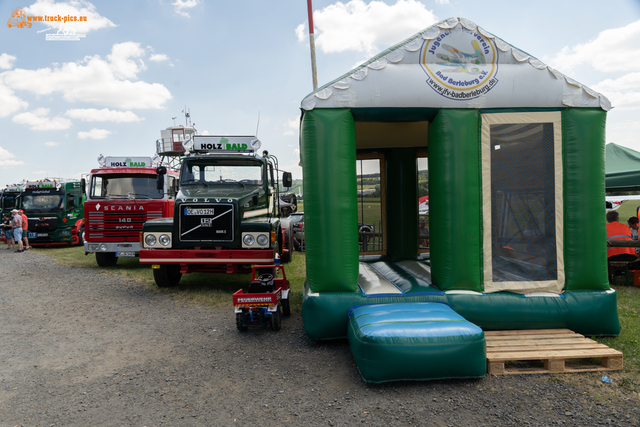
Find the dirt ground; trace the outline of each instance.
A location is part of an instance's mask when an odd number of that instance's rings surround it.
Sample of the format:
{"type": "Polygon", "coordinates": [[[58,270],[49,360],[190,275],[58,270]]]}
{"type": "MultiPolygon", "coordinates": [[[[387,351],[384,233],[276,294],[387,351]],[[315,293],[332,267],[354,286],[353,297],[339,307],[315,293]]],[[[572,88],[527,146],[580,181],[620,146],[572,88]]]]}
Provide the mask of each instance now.
{"type": "Polygon", "coordinates": [[[0,267],[3,272],[0,282],[0,426],[181,426],[204,425],[317,426],[390,425],[453,426],[640,425],[640,407],[637,396],[625,397],[623,393],[606,393],[601,387],[618,388],[617,383],[601,384],[602,374],[569,374],[581,376],[576,383],[551,375],[492,376],[481,380],[402,382],[372,385],[362,381],[346,341],[314,342],[306,337],[299,313],[283,320],[280,332],[254,328],[243,334],[237,331],[231,305],[223,309],[204,307],[156,293],[133,281],[94,270],[71,268],[54,264],[47,255],[30,252],[16,254],[1,247],[0,267]]]}

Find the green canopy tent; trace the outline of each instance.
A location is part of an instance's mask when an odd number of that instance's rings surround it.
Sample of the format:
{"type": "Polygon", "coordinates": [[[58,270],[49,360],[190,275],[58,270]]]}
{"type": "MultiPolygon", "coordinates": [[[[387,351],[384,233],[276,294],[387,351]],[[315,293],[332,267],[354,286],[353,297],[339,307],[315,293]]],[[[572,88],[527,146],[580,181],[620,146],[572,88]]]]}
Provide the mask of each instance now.
{"type": "Polygon", "coordinates": [[[612,143],[608,143],[605,149],[605,186],[607,191],[618,190],[636,190],[640,189],[640,152],[612,143]]]}

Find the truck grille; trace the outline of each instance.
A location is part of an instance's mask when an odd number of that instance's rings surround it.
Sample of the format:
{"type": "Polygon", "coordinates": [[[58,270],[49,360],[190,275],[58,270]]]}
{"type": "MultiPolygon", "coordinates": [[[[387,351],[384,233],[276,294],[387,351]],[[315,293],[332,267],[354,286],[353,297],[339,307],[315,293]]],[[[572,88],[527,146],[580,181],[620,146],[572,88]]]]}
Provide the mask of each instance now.
{"type": "Polygon", "coordinates": [[[58,227],[58,219],[55,217],[45,217],[41,218],[28,218],[28,230],[32,232],[48,232],[55,231],[58,227]]]}
{"type": "Polygon", "coordinates": [[[113,212],[105,211],[89,212],[85,231],[87,234],[87,241],[98,241],[106,238],[110,240],[135,241],[139,240],[139,234],[142,230],[142,225],[148,220],[162,218],[162,211],[113,212]]]}
{"type": "Polygon", "coordinates": [[[235,213],[233,204],[183,204],[180,208],[180,240],[186,242],[230,242],[234,240],[234,223],[235,213]]]}

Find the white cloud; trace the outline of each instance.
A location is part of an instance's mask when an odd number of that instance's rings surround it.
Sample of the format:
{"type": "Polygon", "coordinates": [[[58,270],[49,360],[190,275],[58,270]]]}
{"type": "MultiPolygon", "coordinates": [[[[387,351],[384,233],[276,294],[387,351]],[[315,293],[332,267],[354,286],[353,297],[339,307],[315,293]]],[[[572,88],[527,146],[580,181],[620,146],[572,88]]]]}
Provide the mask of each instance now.
{"type": "Polygon", "coordinates": [[[150,61],[159,62],[167,61],[170,66],[173,67],[174,65],[166,54],[152,54],[149,59],[150,61]]]}
{"type": "Polygon", "coordinates": [[[123,109],[163,108],[165,102],[172,98],[171,93],[164,85],[157,83],[149,83],[142,81],[132,81],[145,67],[143,61],[130,58],[139,58],[145,53],[138,43],[126,42],[113,45],[111,53],[106,61],[98,55],[85,57],[82,61],[65,63],[61,65],[54,64],[52,68],[42,68],[35,70],[15,69],[0,74],[7,86],[14,90],[23,90],[40,95],[62,94],[63,99],[69,102],[83,102],[123,109]]]}
{"type": "Polygon", "coordinates": [[[107,56],[114,74],[117,78],[126,79],[135,78],[139,72],[147,68],[142,60],[135,61],[130,58],[138,58],[144,55],[144,49],[141,48],[139,43],[131,42],[125,42],[123,43],[113,45],[111,54],[107,56]]]}
{"type": "Polygon", "coordinates": [[[189,13],[185,11],[196,6],[200,3],[200,0],[177,0],[172,4],[175,8],[175,12],[178,14],[188,18],[190,17],[189,13]]]}
{"type": "Polygon", "coordinates": [[[607,79],[597,84],[590,86],[590,88],[606,96],[617,109],[623,109],[640,108],[640,72],[636,72],[627,74],[617,79],[607,79]]]}
{"type": "Polygon", "coordinates": [[[16,59],[16,57],[3,52],[0,56],[0,69],[10,69],[13,67],[13,63],[16,59]]]}
{"type": "Polygon", "coordinates": [[[22,100],[16,96],[13,90],[3,84],[1,80],[1,74],[0,76],[0,117],[5,117],[16,112],[21,109],[25,109],[28,107],[28,103],[22,100]]]}
{"type": "Polygon", "coordinates": [[[78,133],[78,138],[83,139],[89,138],[92,139],[103,139],[112,133],[109,131],[104,129],[100,129],[94,128],[87,132],[82,131],[78,133]]]}
{"type": "Polygon", "coordinates": [[[599,71],[606,72],[619,72],[634,71],[640,69],[640,33],[640,20],[623,27],[602,31],[596,38],[585,43],[570,47],[566,46],[554,57],[546,62],[564,73],[570,73],[579,66],[588,65],[599,71]]]}
{"type": "Polygon", "coordinates": [[[23,9],[28,16],[59,16],[86,17],[86,21],[63,22],[49,21],[43,22],[44,25],[59,29],[63,24],[68,28],[73,28],[77,34],[82,34],[101,29],[117,27],[114,23],[107,18],[100,15],[93,4],[85,0],[71,0],[67,2],[56,2],[53,0],[37,0],[34,4],[23,9]]]}
{"type": "Polygon", "coordinates": [[[21,113],[13,117],[12,121],[19,124],[23,124],[29,126],[33,130],[60,130],[69,128],[72,124],[70,120],[59,116],[52,118],[47,117],[49,113],[49,108],[37,108],[31,112],[21,113]]]}
{"type": "Polygon", "coordinates": [[[285,127],[289,129],[285,131],[283,135],[286,136],[293,136],[297,134],[298,129],[300,121],[300,119],[298,118],[293,118],[295,119],[288,120],[285,127]]]}
{"type": "Polygon", "coordinates": [[[307,36],[306,26],[305,24],[301,24],[296,27],[295,32],[296,36],[299,41],[303,41],[306,40],[307,36]]]}
{"type": "Polygon", "coordinates": [[[58,146],[59,144],[58,142],[50,141],[43,143],[47,146],[52,147],[58,146]]]}
{"type": "Polygon", "coordinates": [[[103,122],[107,121],[123,123],[124,122],[136,122],[144,120],[131,111],[120,111],[110,110],[106,108],[100,110],[92,108],[88,109],[70,109],[65,112],[65,116],[75,119],[79,119],[85,121],[92,121],[103,122]]]}
{"type": "Polygon", "coordinates": [[[169,59],[169,57],[165,54],[153,54],[150,56],[150,60],[155,62],[168,61],[169,59]]]}
{"type": "MultiPolygon", "coordinates": [[[[424,29],[438,20],[432,11],[427,10],[425,6],[416,0],[398,0],[395,4],[390,6],[381,1],[373,1],[367,4],[362,0],[353,0],[345,4],[338,2],[323,9],[314,12],[313,16],[316,38],[316,46],[325,53],[352,51],[364,52],[370,55],[376,52],[382,46],[387,47],[424,29]]],[[[302,26],[297,26],[296,31],[299,40],[303,42],[306,38],[302,26]]]]}
{"type": "Polygon", "coordinates": [[[0,166],[4,167],[24,165],[24,162],[22,161],[17,160],[13,160],[16,156],[7,150],[0,146],[0,166]]]}
{"type": "Polygon", "coordinates": [[[627,110],[640,108],[640,43],[640,20],[623,27],[605,30],[592,40],[572,47],[566,46],[554,56],[545,60],[549,65],[568,75],[578,71],[583,73],[595,70],[602,73],[606,73],[608,78],[596,84],[589,85],[590,88],[606,96],[617,109],[627,110]]]}

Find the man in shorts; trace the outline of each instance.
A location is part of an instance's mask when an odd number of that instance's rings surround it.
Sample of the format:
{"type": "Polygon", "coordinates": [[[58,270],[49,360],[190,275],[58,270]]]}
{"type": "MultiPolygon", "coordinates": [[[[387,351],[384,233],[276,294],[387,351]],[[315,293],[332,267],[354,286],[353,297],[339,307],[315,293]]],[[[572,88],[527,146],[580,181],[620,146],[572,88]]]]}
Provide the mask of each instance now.
{"type": "Polygon", "coordinates": [[[22,238],[22,217],[17,209],[13,209],[11,212],[13,216],[12,224],[12,228],[14,240],[18,245],[18,249],[19,250],[15,251],[20,253],[24,252],[22,238]]]}
{"type": "Polygon", "coordinates": [[[2,229],[4,236],[6,240],[7,248],[5,249],[9,250],[15,247],[13,239],[13,235],[10,217],[8,213],[4,213],[2,221],[2,229]]]}
{"type": "Polygon", "coordinates": [[[23,210],[21,209],[20,208],[19,213],[22,219],[22,233],[24,245],[24,251],[29,250],[28,231],[28,219],[23,210]]]}

